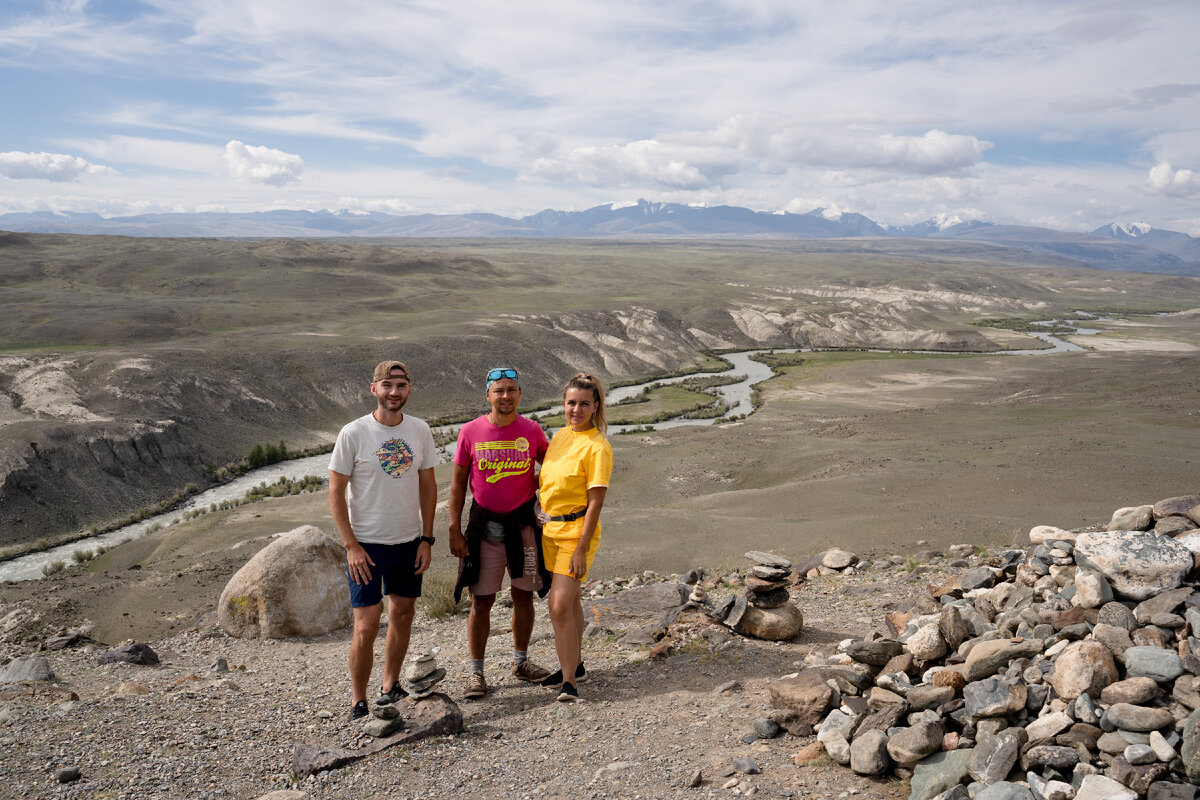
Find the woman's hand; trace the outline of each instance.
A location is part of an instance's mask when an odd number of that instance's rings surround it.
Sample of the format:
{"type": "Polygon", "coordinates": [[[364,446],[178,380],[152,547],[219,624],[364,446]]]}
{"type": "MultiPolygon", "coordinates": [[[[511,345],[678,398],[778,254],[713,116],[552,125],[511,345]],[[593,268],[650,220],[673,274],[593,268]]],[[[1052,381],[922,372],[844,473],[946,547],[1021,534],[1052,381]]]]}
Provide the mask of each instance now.
{"type": "Polygon", "coordinates": [[[581,582],[586,575],[587,571],[586,548],[581,544],[577,546],[571,557],[568,569],[570,577],[581,582]]]}

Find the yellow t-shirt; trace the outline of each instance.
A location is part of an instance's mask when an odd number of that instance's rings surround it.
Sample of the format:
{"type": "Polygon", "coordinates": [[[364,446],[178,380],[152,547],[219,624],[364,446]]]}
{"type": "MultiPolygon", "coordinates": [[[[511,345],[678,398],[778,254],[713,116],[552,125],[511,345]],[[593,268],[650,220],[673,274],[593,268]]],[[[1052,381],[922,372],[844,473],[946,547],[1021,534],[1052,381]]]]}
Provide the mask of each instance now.
{"type": "MultiPolygon", "coordinates": [[[[566,515],[585,508],[587,504],[587,489],[595,487],[608,487],[611,476],[613,464],[612,447],[595,426],[584,432],[576,432],[565,426],[554,435],[542,463],[539,480],[539,501],[544,511],[551,516],[566,515]]],[[[543,534],[555,538],[579,538],[582,534],[583,516],[571,522],[550,522],[544,527],[543,534]]],[[[597,540],[601,530],[598,523],[594,536],[597,540]]]]}

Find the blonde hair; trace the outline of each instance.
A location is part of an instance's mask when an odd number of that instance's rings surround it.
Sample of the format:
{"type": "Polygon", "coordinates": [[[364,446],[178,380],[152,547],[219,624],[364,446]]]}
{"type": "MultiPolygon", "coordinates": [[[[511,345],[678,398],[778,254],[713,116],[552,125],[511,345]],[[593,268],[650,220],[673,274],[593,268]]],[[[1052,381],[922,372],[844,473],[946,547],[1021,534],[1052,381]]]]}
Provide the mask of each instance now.
{"type": "Polygon", "coordinates": [[[581,372],[571,378],[564,388],[564,400],[567,390],[574,389],[590,390],[593,394],[596,406],[591,418],[591,422],[602,434],[606,434],[607,426],[605,411],[605,392],[601,380],[593,374],[581,372]]]}

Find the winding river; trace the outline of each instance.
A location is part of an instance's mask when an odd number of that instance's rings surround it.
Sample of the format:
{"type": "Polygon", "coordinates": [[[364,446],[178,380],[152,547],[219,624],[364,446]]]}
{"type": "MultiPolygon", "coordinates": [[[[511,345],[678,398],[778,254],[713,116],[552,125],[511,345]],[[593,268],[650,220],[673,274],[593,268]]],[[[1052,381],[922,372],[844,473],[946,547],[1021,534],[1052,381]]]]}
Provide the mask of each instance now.
{"type": "MultiPolygon", "coordinates": [[[[236,479],[193,496],[171,511],[119,529],[0,563],[0,580],[23,581],[43,578],[43,566],[56,561],[72,564],[75,552],[107,548],[144,536],[151,531],[179,522],[186,511],[240,498],[253,488],[264,483],[271,484],[282,478],[297,479],[307,475],[325,476],[328,472],[329,454],[323,454],[275,464],[254,470],[236,479]]],[[[752,412],[752,386],[773,376],[771,368],[753,359],[754,355],[767,352],[787,353],[812,352],[806,348],[762,348],[721,355],[733,365],[725,370],[697,373],[615,388],[609,394],[608,400],[614,403],[641,393],[646,386],[681,382],[690,378],[732,375],[744,375],[743,380],[707,390],[728,406],[727,416],[747,415],[752,412]]],[[[1085,348],[1047,333],[1032,332],[1031,335],[1049,344],[1049,348],[997,351],[996,355],[1045,355],[1067,352],[1083,352],[1085,348]]],[[[687,419],[679,418],[654,423],[648,426],[611,425],[610,433],[619,433],[633,428],[658,430],[689,425],[713,425],[717,418],[687,419]]],[[[559,414],[561,406],[530,414],[535,417],[559,414]]],[[[1097,334],[1102,330],[1079,328],[1070,335],[1097,334]]],[[[443,459],[448,460],[452,454],[451,444],[443,449],[443,459]]],[[[946,355],[946,351],[904,351],[908,352],[946,355]]],[[[435,433],[451,432],[454,426],[442,426],[435,433]]],[[[966,356],[980,353],[962,353],[966,356]]]]}

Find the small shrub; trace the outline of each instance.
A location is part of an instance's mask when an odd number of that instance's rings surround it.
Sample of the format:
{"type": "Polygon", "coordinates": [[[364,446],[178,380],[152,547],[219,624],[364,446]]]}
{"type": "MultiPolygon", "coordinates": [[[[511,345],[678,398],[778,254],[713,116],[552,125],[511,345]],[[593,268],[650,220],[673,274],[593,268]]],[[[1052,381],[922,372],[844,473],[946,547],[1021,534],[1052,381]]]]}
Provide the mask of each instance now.
{"type": "Polygon", "coordinates": [[[62,571],[65,567],[65,562],[61,560],[54,560],[43,565],[42,570],[44,576],[49,576],[62,571]]]}
{"type": "Polygon", "coordinates": [[[78,549],[73,551],[72,557],[75,562],[81,564],[89,560],[94,557],[93,551],[85,549],[78,549]]]}

